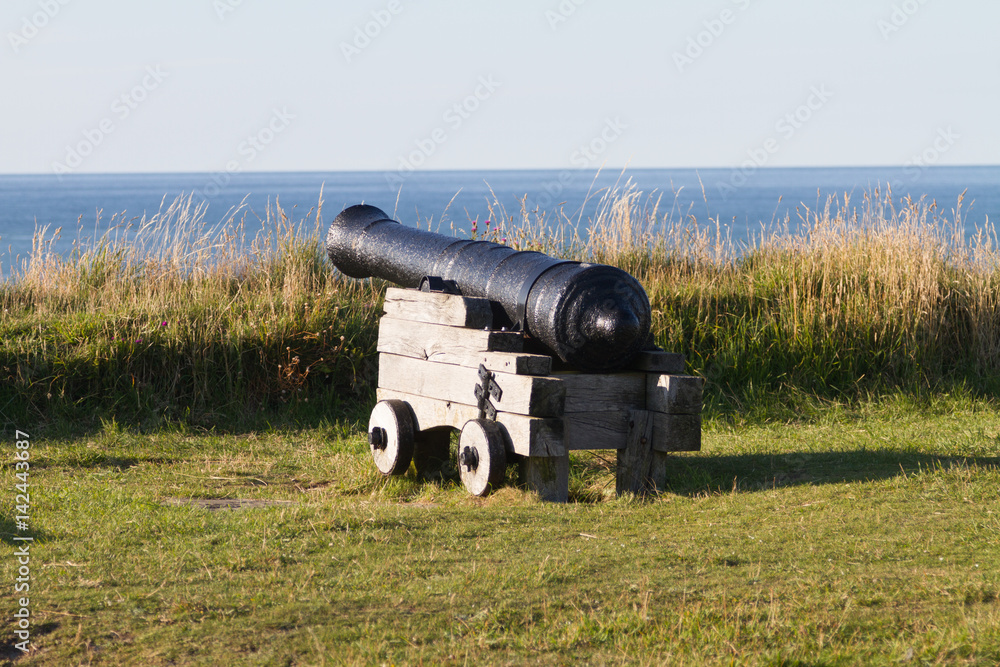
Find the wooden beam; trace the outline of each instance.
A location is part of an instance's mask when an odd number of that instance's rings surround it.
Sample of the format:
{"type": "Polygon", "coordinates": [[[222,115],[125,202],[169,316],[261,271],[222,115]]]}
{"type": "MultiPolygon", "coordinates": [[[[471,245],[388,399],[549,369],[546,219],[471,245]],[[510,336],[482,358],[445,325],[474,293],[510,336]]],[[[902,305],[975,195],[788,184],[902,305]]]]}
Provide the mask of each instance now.
{"type": "Polygon", "coordinates": [[[379,327],[378,351],[403,356],[440,363],[476,368],[481,364],[493,371],[525,375],[550,375],[552,366],[552,357],[545,355],[531,354],[520,352],[523,345],[523,337],[519,333],[470,329],[414,322],[383,316],[379,327]]]}
{"type": "Polygon", "coordinates": [[[627,442],[629,408],[608,409],[606,404],[605,409],[564,414],[564,434],[567,450],[623,449],[627,442]]]}
{"type": "MultiPolygon", "coordinates": [[[[382,353],[379,357],[379,387],[451,402],[473,405],[477,403],[475,388],[480,382],[478,369],[418,360],[413,358],[382,353]]],[[[491,399],[496,411],[539,417],[562,417],[565,400],[565,390],[560,380],[550,377],[544,377],[498,373],[494,382],[503,391],[500,399],[491,399]]]]}
{"type": "Polygon", "coordinates": [[[609,406],[624,408],[644,408],[646,401],[647,378],[645,373],[590,374],[571,372],[560,372],[553,375],[562,381],[566,389],[566,399],[565,412],[571,413],[607,410],[609,406]]]}
{"type": "MultiPolygon", "coordinates": [[[[629,431],[629,407],[621,407],[599,411],[564,414],[564,437],[567,450],[622,449],[627,446],[629,431]]],[[[654,427],[652,435],[653,450],[667,452],[701,451],[701,415],[667,414],[651,411],[654,427]]]]}
{"type": "Polygon", "coordinates": [[[504,332],[485,329],[476,329],[409,321],[386,316],[380,319],[378,345],[378,351],[425,360],[430,359],[438,355],[465,355],[496,351],[519,352],[523,349],[523,335],[518,332],[504,332]]]}
{"type": "Polygon", "coordinates": [[[701,414],[672,414],[654,413],[653,447],[656,451],[669,452],[701,451],[701,414]]]}
{"type": "Polygon", "coordinates": [[[647,381],[647,390],[646,403],[647,409],[668,414],[700,414],[702,410],[704,379],[696,376],[668,374],[657,375],[649,374],[647,381]]]}
{"type": "Polygon", "coordinates": [[[653,413],[642,410],[631,410],[628,414],[628,431],[626,447],[619,450],[617,455],[616,492],[619,495],[626,493],[641,493],[652,489],[654,485],[649,483],[653,453],[652,444],[654,424],[653,413]]]}
{"type": "Polygon", "coordinates": [[[384,311],[389,316],[406,320],[480,329],[492,327],[492,310],[489,300],[482,298],[470,297],[433,292],[422,292],[418,290],[389,287],[386,292],[384,311]]]}
{"type": "MultiPolygon", "coordinates": [[[[566,455],[563,437],[563,420],[553,418],[545,419],[506,413],[498,413],[497,421],[506,427],[513,447],[512,453],[532,457],[558,457],[566,455]]],[[[444,426],[460,430],[468,420],[478,418],[478,409],[472,406],[434,399],[403,392],[381,388],[377,390],[377,400],[396,399],[402,400],[409,404],[417,420],[416,429],[423,431],[444,426]]]]}
{"type": "Polygon", "coordinates": [[[519,471],[520,481],[537,493],[542,500],[552,502],[568,502],[569,474],[569,463],[568,456],[564,455],[559,457],[526,457],[520,462],[519,471]]]}
{"type": "Polygon", "coordinates": [[[630,370],[642,371],[647,372],[681,374],[686,373],[685,362],[683,354],[660,351],[641,351],[629,366],[630,370]]]}

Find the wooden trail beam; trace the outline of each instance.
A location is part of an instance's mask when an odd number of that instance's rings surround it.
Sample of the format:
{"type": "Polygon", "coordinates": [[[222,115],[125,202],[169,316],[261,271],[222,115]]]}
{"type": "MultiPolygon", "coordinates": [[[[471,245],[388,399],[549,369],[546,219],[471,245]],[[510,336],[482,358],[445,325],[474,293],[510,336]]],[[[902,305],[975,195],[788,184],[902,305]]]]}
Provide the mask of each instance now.
{"type": "Polygon", "coordinates": [[[497,331],[486,329],[474,329],[417,322],[386,316],[380,320],[378,345],[380,350],[421,359],[429,359],[438,354],[445,353],[475,353],[491,351],[520,352],[523,348],[523,336],[518,332],[497,331]]]}
{"type": "MultiPolygon", "coordinates": [[[[543,458],[548,457],[561,457],[566,455],[563,437],[563,420],[551,418],[537,418],[507,413],[498,413],[497,421],[506,427],[513,446],[512,453],[524,456],[543,458]]],[[[417,422],[416,428],[420,431],[445,426],[460,430],[467,421],[478,418],[478,407],[474,406],[432,399],[423,396],[382,388],[377,389],[377,400],[398,399],[407,402],[411,407],[417,422]]]]}
{"type": "Polygon", "coordinates": [[[482,364],[492,371],[525,375],[549,375],[552,367],[552,357],[545,355],[523,353],[523,336],[519,333],[472,329],[410,321],[388,316],[381,318],[377,350],[381,353],[386,353],[446,364],[475,368],[482,364]]]}
{"type": "MultiPolygon", "coordinates": [[[[629,411],[636,408],[625,407],[586,412],[564,414],[564,435],[569,450],[624,449],[627,445],[629,433],[629,411]]],[[[652,446],[655,451],[670,452],[701,451],[701,415],[670,415],[651,411],[653,425],[652,446]]]]}
{"type": "Polygon", "coordinates": [[[468,297],[437,292],[422,292],[418,290],[389,287],[386,292],[384,311],[387,316],[399,319],[477,329],[491,328],[493,321],[491,304],[488,299],[476,297],[468,297]]]}
{"type": "MultiPolygon", "coordinates": [[[[382,353],[379,358],[379,387],[444,401],[475,406],[477,402],[474,389],[480,382],[477,368],[473,368],[436,363],[402,356],[382,353]]],[[[563,415],[565,400],[565,388],[557,378],[497,373],[494,381],[502,391],[502,397],[491,400],[498,411],[537,417],[559,417],[563,415]]]]}

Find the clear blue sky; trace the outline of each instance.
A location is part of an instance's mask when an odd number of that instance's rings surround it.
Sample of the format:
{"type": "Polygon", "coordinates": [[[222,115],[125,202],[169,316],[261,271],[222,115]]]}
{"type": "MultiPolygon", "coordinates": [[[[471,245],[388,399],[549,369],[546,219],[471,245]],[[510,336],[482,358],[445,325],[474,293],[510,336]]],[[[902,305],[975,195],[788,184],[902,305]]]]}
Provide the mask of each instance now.
{"type": "Polygon", "coordinates": [[[75,172],[260,171],[422,169],[735,166],[749,159],[768,166],[903,165],[921,154],[939,164],[1000,164],[1000,2],[985,0],[722,0],[703,1],[517,0],[483,3],[436,0],[381,0],[354,2],[235,0],[4,0],[0,16],[0,173],[52,173],[60,165],[75,172]]]}

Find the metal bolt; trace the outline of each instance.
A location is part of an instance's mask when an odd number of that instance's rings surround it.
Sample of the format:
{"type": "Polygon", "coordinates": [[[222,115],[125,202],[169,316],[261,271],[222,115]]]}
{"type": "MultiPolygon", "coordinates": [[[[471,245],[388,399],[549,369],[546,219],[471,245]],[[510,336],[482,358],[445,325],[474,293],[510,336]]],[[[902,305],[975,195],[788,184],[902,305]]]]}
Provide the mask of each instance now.
{"type": "Polygon", "coordinates": [[[369,443],[372,448],[379,450],[385,450],[388,445],[388,438],[385,428],[376,426],[372,428],[369,434],[369,443]]]}
{"type": "Polygon", "coordinates": [[[460,464],[464,466],[469,473],[477,469],[479,464],[479,456],[477,451],[473,448],[467,445],[461,452],[459,458],[460,464]]]}

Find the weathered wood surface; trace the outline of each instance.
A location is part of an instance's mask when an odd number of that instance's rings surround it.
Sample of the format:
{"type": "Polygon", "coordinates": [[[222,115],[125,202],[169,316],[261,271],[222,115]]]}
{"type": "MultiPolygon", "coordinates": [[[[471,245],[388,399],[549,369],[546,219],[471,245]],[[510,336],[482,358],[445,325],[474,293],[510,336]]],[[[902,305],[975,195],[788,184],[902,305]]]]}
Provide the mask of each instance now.
{"type": "Polygon", "coordinates": [[[547,375],[551,373],[552,361],[551,356],[519,352],[524,342],[520,333],[512,332],[487,331],[413,322],[383,316],[379,328],[378,351],[429,361],[476,368],[481,364],[493,371],[525,375],[547,375]]]}
{"type": "Polygon", "coordinates": [[[630,370],[649,372],[662,373],[681,374],[685,373],[685,362],[683,354],[660,351],[641,351],[629,366],[630,370]]]}
{"type": "Polygon", "coordinates": [[[662,492],[666,490],[669,478],[670,471],[676,460],[668,453],[661,452],[653,450],[652,454],[652,458],[650,470],[650,476],[657,492],[662,492]]]}
{"type": "MultiPolygon", "coordinates": [[[[564,436],[567,450],[622,449],[626,447],[629,433],[629,407],[616,409],[574,413],[565,413],[564,418],[564,436]]],[[[701,415],[668,414],[651,411],[654,427],[652,436],[653,448],[658,451],[667,452],[698,451],[701,449],[701,415]]]]}
{"type": "Polygon", "coordinates": [[[701,415],[654,413],[654,423],[653,446],[656,451],[667,452],[701,451],[701,415]]]}
{"type": "Polygon", "coordinates": [[[629,431],[629,410],[645,409],[655,413],[652,440],[655,448],[661,451],[700,451],[700,419],[684,419],[680,417],[697,417],[701,411],[703,379],[699,377],[642,373],[625,373],[605,375],[564,372],[553,375],[562,380],[566,388],[566,399],[564,416],[566,445],[569,450],[620,449],[626,448],[629,431]]]}
{"type": "Polygon", "coordinates": [[[601,411],[611,408],[643,408],[646,402],[647,374],[642,373],[591,374],[571,372],[559,372],[552,376],[561,379],[566,390],[566,400],[565,409],[566,413],[601,411]]]}
{"type": "Polygon", "coordinates": [[[696,376],[668,374],[657,375],[651,374],[647,376],[646,408],[650,410],[670,414],[700,414],[702,410],[704,379],[696,376]]]}
{"type": "MultiPolygon", "coordinates": [[[[502,412],[497,414],[497,421],[505,426],[510,437],[513,453],[524,456],[541,457],[565,456],[566,452],[563,433],[563,420],[555,418],[536,418],[502,412]]],[[[377,393],[378,400],[394,398],[408,402],[417,421],[416,428],[420,431],[443,426],[460,429],[470,420],[478,418],[478,408],[474,406],[441,400],[383,388],[378,388],[377,393]]]]}
{"type": "Polygon", "coordinates": [[[606,409],[564,414],[564,435],[567,448],[571,450],[622,449],[626,446],[628,430],[628,408],[606,409]]]}
{"type": "Polygon", "coordinates": [[[653,452],[652,445],[654,425],[653,413],[642,410],[630,410],[628,414],[628,429],[626,447],[617,451],[616,492],[619,495],[626,493],[641,493],[652,490],[656,487],[651,482],[651,467],[653,452]]]}
{"type": "Polygon", "coordinates": [[[422,292],[418,290],[389,287],[386,292],[384,311],[390,317],[414,321],[480,329],[492,327],[492,311],[489,300],[484,298],[470,297],[431,292],[422,292]]]}
{"type": "Polygon", "coordinates": [[[442,354],[460,355],[493,351],[520,352],[523,348],[523,337],[521,333],[467,328],[411,321],[387,316],[380,319],[378,345],[379,351],[422,359],[429,359],[442,354]]]}
{"type": "Polygon", "coordinates": [[[542,500],[553,502],[567,502],[569,485],[569,461],[567,455],[551,457],[527,457],[521,461],[519,468],[519,476],[521,481],[538,494],[542,500]]]}
{"type": "MultiPolygon", "coordinates": [[[[477,369],[425,361],[403,356],[388,354],[379,354],[379,387],[441,400],[472,405],[476,405],[475,388],[480,382],[477,369]]],[[[538,417],[561,417],[564,409],[565,391],[561,381],[555,378],[497,373],[495,381],[502,391],[501,399],[492,399],[493,406],[499,411],[538,417]]]]}

